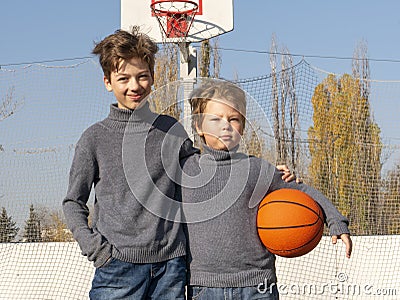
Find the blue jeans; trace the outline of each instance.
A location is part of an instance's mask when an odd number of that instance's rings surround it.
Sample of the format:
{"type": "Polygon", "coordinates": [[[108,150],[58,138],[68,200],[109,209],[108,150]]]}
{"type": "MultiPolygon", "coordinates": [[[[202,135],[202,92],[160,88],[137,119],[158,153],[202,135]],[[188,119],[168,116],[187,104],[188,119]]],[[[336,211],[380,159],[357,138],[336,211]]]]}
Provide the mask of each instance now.
{"type": "Polygon", "coordinates": [[[179,257],[164,262],[144,264],[136,264],[124,262],[114,258],[106,266],[96,269],[89,295],[90,299],[97,300],[128,299],[180,299],[185,300],[186,268],[186,262],[185,257],[179,257]]]}
{"type": "Polygon", "coordinates": [[[217,288],[210,287],[196,286],[188,286],[188,299],[199,300],[251,300],[256,299],[275,300],[279,300],[279,296],[278,291],[276,285],[270,285],[272,286],[264,291],[261,291],[256,287],[217,288]]]}

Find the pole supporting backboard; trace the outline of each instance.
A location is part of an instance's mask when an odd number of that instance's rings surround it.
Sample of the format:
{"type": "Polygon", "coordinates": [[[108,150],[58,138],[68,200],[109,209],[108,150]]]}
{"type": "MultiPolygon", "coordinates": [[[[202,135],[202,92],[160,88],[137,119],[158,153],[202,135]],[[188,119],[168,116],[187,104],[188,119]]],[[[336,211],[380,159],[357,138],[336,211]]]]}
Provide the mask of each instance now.
{"type": "Polygon", "coordinates": [[[189,101],[186,101],[186,99],[189,99],[190,95],[193,90],[195,82],[195,78],[197,77],[197,50],[188,43],[184,52],[189,54],[186,61],[182,58],[182,51],[181,49],[180,70],[180,78],[183,79],[184,85],[184,89],[183,94],[184,98],[183,113],[184,116],[183,121],[183,125],[185,129],[189,136],[193,136],[191,124],[191,109],[189,101]]]}

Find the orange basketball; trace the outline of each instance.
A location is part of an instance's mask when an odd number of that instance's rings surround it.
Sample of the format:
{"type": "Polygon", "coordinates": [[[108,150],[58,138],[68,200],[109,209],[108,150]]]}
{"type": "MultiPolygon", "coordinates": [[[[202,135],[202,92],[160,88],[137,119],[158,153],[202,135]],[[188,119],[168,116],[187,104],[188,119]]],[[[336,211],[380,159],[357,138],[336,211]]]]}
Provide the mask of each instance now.
{"type": "Polygon", "coordinates": [[[263,244],[270,252],[283,257],[298,257],[306,254],[315,248],[321,239],[324,227],[324,221],[323,213],[319,205],[312,198],[302,191],[291,189],[281,189],[268,194],[262,201],[259,206],[257,216],[257,228],[259,236],[263,244]]]}

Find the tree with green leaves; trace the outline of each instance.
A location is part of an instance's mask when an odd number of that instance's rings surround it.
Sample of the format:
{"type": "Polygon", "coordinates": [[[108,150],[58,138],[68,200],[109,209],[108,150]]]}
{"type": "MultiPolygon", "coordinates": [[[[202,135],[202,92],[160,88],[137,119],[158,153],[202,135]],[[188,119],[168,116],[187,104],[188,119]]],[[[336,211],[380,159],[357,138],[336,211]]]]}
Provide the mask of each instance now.
{"type": "Polygon", "coordinates": [[[16,222],[13,221],[11,216],[9,217],[5,208],[3,207],[2,206],[2,211],[0,217],[0,243],[8,243],[13,241],[17,235],[20,229],[16,226],[16,222]]]}
{"type": "Polygon", "coordinates": [[[394,166],[393,170],[389,170],[387,175],[383,181],[383,185],[384,189],[382,200],[383,201],[382,205],[383,205],[382,217],[385,221],[384,225],[386,226],[380,231],[389,234],[400,234],[400,221],[399,217],[400,213],[400,165],[399,163],[394,166]]]}
{"type": "Polygon", "coordinates": [[[29,217],[27,221],[25,221],[26,224],[24,228],[24,236],[23,234],[24,241],[29,242],[42,242],[42,234],[40,218],[39,217],[35,210],[33,205],[31,205],[30,208],[30,212],[29,217]]]}
{"type": "Polygon", "coordinates": [[[379,226],[379,189],[381,166],[380,160],[382,147],[380,136],[380,129],[371,117],[368,92],[359,79],[347,74],[339,78],[334,75],[330,74],[323,82],[316,87],[312,98],[313,112],[313,124],[308,131],[311,160],[309,171],[314,185],[336,204],[341,212],[349,218],[354,233],[363,234],[375,234],[379,226]]]}

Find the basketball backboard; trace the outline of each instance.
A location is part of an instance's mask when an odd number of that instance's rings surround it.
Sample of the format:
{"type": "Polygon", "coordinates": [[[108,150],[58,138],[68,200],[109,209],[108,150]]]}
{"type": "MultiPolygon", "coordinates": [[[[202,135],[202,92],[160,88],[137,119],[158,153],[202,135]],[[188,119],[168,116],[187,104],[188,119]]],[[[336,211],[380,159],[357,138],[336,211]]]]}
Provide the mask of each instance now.
{"type": "MultiPolygon", "coordinates": [[[[233,30],[233,0],[189,0],[197,4],[197,10],[194,19],[187,36],[184,42],[197,42],[217,36],[233,30]]],[[[130,27],[134,25],[140,26],[141,30],[147,34],[158,43],[169,42],[178,42],[182,40],[173,37],[167,38],[160,27],[160,23],[154,14],[151,8],[152,3],[159,2],[156,0],[121,0],[121,29],[129,31],[130,27]]],[[[180,0],[177,2],[183,2],[180,0]]]]}

